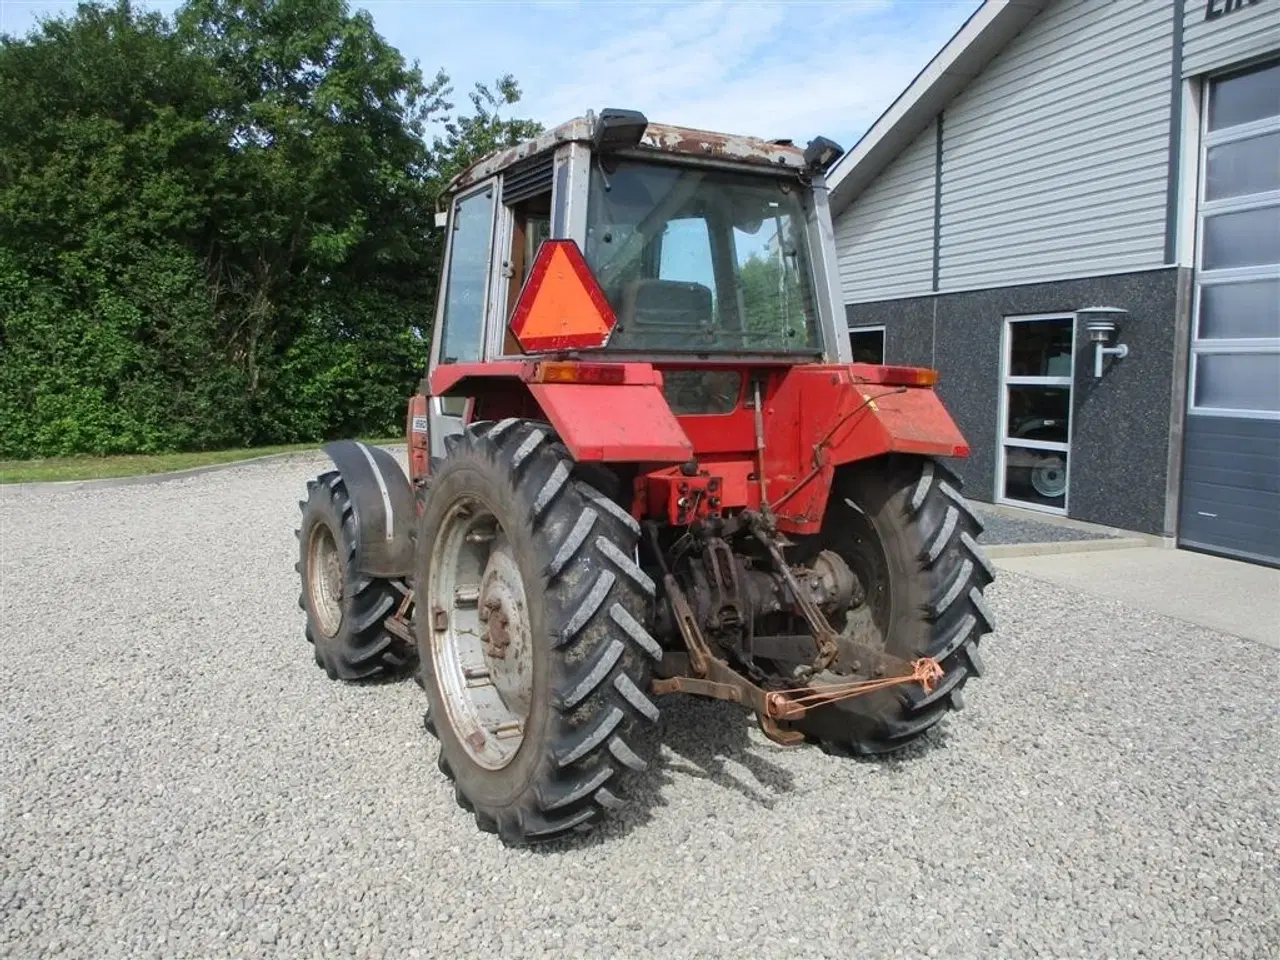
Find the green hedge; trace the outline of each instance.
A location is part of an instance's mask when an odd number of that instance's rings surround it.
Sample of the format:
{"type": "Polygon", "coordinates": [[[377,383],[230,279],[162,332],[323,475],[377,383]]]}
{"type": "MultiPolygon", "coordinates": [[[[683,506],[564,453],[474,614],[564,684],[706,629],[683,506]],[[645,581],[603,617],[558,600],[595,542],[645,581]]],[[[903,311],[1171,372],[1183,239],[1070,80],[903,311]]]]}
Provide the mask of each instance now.
{"type": "Polygon", "coordinates": [[[0,457],[180,451],[317,441],[339,436],[400,433],[405,404],[424,366],[433,311],[441,240],[431,223],[439,185],[470,157],[537,131],[536,124],[499,118],[497,109],[520,98],[513,80],[503,77],[495,94],[478,85],[472,115],[455,117],[443,73],[428,82],[375,32],[366,12],[352,13],[344,0],[190,0],[171,17],[134,11],[129,3],[81,5],[72,16],[45,21],[25,38],[0,38],[0,382],[0,457]],[[442,122],[447,135],[427,145],[427,123],[442,122]]]}

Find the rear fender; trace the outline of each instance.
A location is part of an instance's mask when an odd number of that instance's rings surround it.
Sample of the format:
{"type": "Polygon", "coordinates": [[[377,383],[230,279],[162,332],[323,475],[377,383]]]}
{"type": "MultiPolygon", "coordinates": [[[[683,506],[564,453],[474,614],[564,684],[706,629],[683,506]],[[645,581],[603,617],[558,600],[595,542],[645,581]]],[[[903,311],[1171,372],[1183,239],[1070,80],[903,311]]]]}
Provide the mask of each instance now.
{"type": "Polygon", "coordinates": [[[766,466],[770,501],[775,507],[783,530],[807,535],[820,529],[836,467],[895,453],[931,457],[967,457],[971,449],[939,397],[931,387],[869,382],[855,374],[855,367],[807,367],[788,372],[771,404],[766,422],[766,466]]]}
{"type": "Polygon", "coordinates": [[[659,386],[651,384],[623,385],[600,385],[573,383],[543,383],[529,385],[530,392],[576,461],[615,462],[678,463],[689,460],[694,454],[694,447],[672,412],[659,386]]]}
{"type": "Polygon", "coordinates": [[[342,440],[325,444],[323,448],[341,474],[353,507],[359,543],[357,565],[360,572],[372,576],[391,579],[408,577],[412,572],[413,552],[409,531],[417,518],[412,488],[395,458],[385,450],[352,440],[342,440]]]}
{"type": "Polygon", "coordinates": [[[847,423],[847,429],[836,428],[830,442],[830,463],[838,465],[890,453],[898,453],[945,457],[967,457],[971,450],[939,396],[931,388],[858,385],[861,397],[847,423]]]}
{"type": "Polygon", "coordinates": [[[673,413],[663,393],[661,374],[648,363],[588,363],[529,360],[439,366],[430,379],[433,396],[474,396],[482,419],[497,419],[497,410],[514,404],[526,396],[554,428],[574,459],[581,462],[682,463],[694,456],[694,446],[673,413]]]}

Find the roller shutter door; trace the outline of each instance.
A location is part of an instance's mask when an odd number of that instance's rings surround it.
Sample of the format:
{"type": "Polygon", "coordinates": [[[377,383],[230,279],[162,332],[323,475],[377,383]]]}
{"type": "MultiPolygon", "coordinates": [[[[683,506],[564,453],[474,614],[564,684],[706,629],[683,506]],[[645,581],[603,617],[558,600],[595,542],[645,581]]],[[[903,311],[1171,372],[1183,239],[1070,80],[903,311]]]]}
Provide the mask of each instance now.
{"type": "Polygon", "coordinates": [[[1179,542],[1183,546],[1280,566],[1280,59],[1246,70],[1209,78],[1204,89],[1197,227],[1196,299],[1192,332],[1179,542]]]}

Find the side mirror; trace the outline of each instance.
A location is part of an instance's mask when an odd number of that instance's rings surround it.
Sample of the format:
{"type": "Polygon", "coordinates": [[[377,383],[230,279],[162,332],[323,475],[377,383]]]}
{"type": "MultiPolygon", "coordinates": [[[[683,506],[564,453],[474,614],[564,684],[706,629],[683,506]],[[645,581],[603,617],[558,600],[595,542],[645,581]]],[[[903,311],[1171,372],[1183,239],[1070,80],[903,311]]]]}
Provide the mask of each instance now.
{"type": "Polygon", "coordinates": [[[448,212],[446,211],[435,212],[434,219],[434,226],[438,229],[442,229],[446,227],[448,223],[448,212]]]}

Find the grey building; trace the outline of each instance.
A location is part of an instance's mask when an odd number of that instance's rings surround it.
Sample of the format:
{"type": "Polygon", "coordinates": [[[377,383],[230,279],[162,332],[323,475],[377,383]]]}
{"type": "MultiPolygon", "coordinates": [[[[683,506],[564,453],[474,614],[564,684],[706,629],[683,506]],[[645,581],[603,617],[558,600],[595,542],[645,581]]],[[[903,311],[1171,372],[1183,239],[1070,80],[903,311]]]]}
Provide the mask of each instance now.
{"type": "Polygon", "coordinates": [[[959,467],[970,496],[1174,538],[1180,546],[1280,565],[1280,0],[988,0],[831,172],[831,197],[850,332],[858,356],[938,368],[941,393],[974,449],[959,467]]]}

